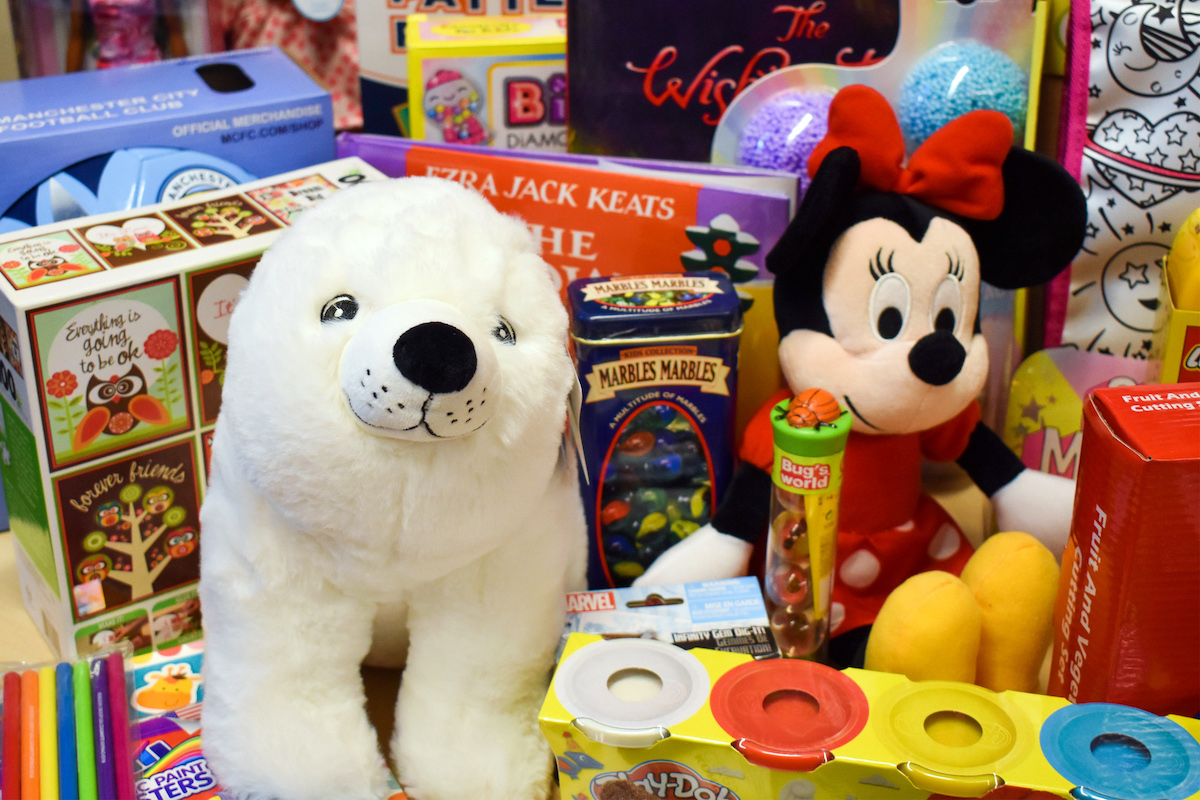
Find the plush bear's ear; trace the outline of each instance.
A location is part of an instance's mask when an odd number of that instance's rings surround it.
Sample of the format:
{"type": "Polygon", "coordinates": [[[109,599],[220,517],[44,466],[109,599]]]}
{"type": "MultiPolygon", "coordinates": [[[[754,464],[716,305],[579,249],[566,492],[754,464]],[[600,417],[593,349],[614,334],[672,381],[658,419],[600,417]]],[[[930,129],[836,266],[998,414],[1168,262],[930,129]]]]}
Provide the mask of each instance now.
{"type": "Polygon", "coordinates": [[[828,325],[822,302],[822,278],[828,253],[837,237],[842,233],[852,212],[860,170],[858,153],[850,147],[840,147],[829,153],[822,162],[807,190],[796,213],[784,233],[765,258],[766,267],[775,275],[774,306],[780,337],[799,327],[827,331],[828,325]]]}
{"type": "Polygon", "coordinates": [[[1003,164],[1004,206],[998,218],[989,221],[965,220],[964,226],[972,236],[980,259],[982,278],[998,288],[1011,289],[1033,286],[1047,282],[1063,270],[1076,255],[1083,242],[1087,220],[1086,199],[1076,180],[1058,164],[1049,158],[1014,147],[1003,164]]]}

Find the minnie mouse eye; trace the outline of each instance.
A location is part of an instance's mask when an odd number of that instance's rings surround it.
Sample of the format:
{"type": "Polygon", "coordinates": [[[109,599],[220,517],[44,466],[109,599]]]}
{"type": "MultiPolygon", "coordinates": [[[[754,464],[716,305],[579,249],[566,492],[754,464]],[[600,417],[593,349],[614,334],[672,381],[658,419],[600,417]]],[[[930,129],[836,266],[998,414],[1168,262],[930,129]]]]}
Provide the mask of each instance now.
{"type": "Polygon", "coordinates": [[[506,344],[514,345],[516,342],[516,335],[515,331],[510,322],[501,316],[497,318],[497,325],[492,330],[492,335],[499,341],[506,344]]]}
{"type": "Polygon", "coordinates": [[[321,312],[320,317],[322,323],[326,323],[349,320],[355,317],[359,308],[357,301],[351,295],[339,295],[326,303],[321,312]]]}
{"type": "Polygon", "coordinates": [[[931,310],[931,323],[933,330],[953,333],[962,314],[962,296],[959,282],[954,276],[945,276],[935,292],[934,301],[931,310]]]}
{"type": "Polygon", "coordinates": [[[886,273],[878,279],[872,291],[869,302],[869,319],[875,333],[881,340],[891,340],[896,338],[903,332],[909,312],[910,297],[908,284],[902,276],[896,273],[886,273]]]}

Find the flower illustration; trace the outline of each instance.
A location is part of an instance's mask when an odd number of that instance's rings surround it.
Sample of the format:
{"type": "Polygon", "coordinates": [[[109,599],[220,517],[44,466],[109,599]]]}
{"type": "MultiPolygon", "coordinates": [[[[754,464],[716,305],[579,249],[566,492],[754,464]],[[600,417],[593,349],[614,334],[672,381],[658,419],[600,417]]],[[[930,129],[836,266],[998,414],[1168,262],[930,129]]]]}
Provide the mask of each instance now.
{"type": "Polygon", "coordinates": [[[168,329],[161,329],[151,333],[144,343],[144,352],[151,358],[162,360],[168,358],[174,351],[178,343],[178,336],[172,331],[168,329]]]}
{"type": "Polygon", "coordinates": [[[73,393],[79,385],[76,376],[68,370],[54,373],[46,382],[47,391],[54,397],[61,399],[73,393]]]}
{"type": "Polygon", "coordinates": [[[78,387],[77,377],[69,369],[54,373],[45,381],[46,391],[53,399],[46,400],[46,406],[52,413],[52,422],[58,425],[55,429],[56,433],[69,439],[74,431],[76,423],[75,411],[82,405],[83,395],[70,397],[78,387]]]}
{"type": "MultiPolygon", "coordinates": [[[[168,364],[167,361],[175,351],[179,343],[179,335],[168,329],[159,329],[150,334],[142,345],[146,355],[161,362],[154,369],[158,376],[154,386],[161,386],[162,398],[169,412],[173,415],[173,407],[177,394],[174,385],[179,369],[179,363],[168,364]]],[[[182,397],[182,390],[178,394],[182,397]]]]}

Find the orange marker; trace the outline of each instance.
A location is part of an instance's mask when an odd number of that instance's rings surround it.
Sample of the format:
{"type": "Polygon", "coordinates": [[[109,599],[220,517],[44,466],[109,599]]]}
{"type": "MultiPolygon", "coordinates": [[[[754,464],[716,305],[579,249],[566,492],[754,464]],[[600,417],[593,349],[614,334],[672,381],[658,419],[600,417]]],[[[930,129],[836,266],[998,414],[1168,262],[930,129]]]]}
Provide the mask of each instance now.
{"type": "Polygon", "coordinates": [[[39,691],[39,677],[36,670],[29,670],[21,674],[21,797],[26,798],[40,798],[39,691]]]}

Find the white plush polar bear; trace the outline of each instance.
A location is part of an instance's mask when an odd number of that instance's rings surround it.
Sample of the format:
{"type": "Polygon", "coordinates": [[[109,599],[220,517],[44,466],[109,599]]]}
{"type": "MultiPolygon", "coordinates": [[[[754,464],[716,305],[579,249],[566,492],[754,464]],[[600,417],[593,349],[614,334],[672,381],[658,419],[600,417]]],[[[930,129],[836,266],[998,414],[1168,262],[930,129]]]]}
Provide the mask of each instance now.
{"type": "Polygon", "coordinates": [[[201,594],[206,632],[204,749],[220,783],[240,796],[258,798],[367,798],[385,794],[385,764],[365,712],[359,662],[394,659],[408,648],[391,747],[402,781],[416,800],[529,800],[549,794],[552,760],[536,720],[565,614],[565,592],[584,586],[585,529],[573,458],[559,454],[574,371],[566,348],[567,316],[530,234],[520,222],[496,212],[481,196],[439,178],[410,178],[364,185],[339,193],[302,217],[264,256],[232,314],[223,398],[213,446],[211,483],[200,515],[203,534],[201,594]]]}

